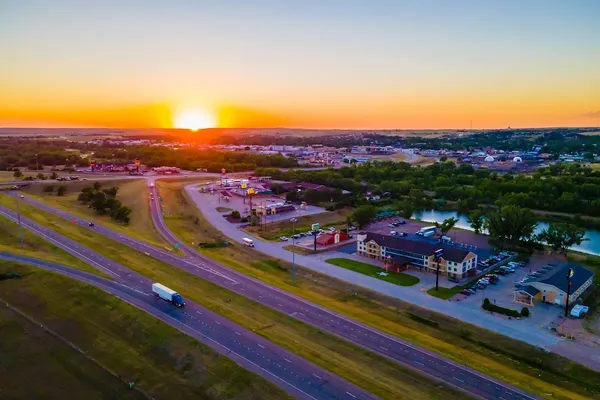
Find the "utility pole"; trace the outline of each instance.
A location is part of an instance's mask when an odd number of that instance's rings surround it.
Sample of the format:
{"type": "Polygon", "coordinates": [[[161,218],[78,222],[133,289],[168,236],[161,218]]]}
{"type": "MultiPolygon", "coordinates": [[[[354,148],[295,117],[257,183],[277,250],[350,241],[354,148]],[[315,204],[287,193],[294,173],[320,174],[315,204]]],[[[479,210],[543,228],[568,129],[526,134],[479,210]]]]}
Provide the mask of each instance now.
{"type": "Polygon", "coordinates": [[[22,249],[24,246],[23,234],[22,229],[21,221],[20,217],[19,200],[17,197],[17,209],[18,225],[19,231],[20,245],[22,249]]]}
{"type": "Polygon", "coordinates": [[[297,222],[297,218],[292,218],[291,217],[290,222],[292,222],[293,229],[292,242],[293,246],[292,247],[292,268],[291,273],[292,283],[295,284],[295,237],[294,239],[295,233],[295,222],[297,222]]]}
{"type": "Polygon", "coordinates": [[[434,252],[434,259],[436,262],[436,291],[440,290],[439,289],[439,284],[438,286],[439,280],[440,262],[442,259],[443,253],[443,249],[439,249],[434,252]]]}
{"type": "Polygon", "coordinates": [[[567,285],[567,294],[565,310],[565,318],[568,318],[569,300],[571,289],[571,283],[572,285],[571,279],[573,275],[574,272],[572,268],[569,268],[566,275],[567,285]]]}
{"type": "Polygon", "coordinates": [[[38,157],[38,153],[35,153],[36,159],[36,170],[39,174],[39,168],[38,157]]]}

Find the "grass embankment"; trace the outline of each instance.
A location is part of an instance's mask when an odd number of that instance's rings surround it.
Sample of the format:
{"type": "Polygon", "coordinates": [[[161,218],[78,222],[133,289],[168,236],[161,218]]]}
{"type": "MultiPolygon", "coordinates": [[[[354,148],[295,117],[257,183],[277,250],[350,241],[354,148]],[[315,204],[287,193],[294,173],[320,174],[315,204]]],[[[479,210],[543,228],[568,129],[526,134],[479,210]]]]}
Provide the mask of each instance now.
{"type": "MultiPolygon", "coordinates": [[[[462,394],[453,391],[448,387],[427,379],[409,368],[401,367],[385,358],[381,357],[286,315],[213,284],[189,273],[161,262],[88,230],[53,215],[23,204],[20,210],[23,214],[70,237],[82,245],[92,248],[110,258],[152,279],[175,289],[186,298],[195,301],[316,364],[362,387],[383,399],[396,399],[465,398],[462,394]]],[[[250,268],[269,270],[280,268],[277,262],[255,257],[255,261],[250,268]]],[[[223,248],[230,254],[237,249],[223,248]]]]}
{"type": "MultiPolygon", "coordinates": [[[[537,395],[563,399],[587,399],[591,397],[600,397],[600,374],[568,360],[524,343],[428,310],[367,290],[297,266],[296,285],[292,284],[290,278],[291,263],[275,260],[257,251],[235,244],[229,247],[220,249],[202,249],[202,253],[234,269],[379,329],[439,353],[491,376],[501,379],[537,395]]],[[[170,208],[178,210],[178,220],[167,220],[167,225],[186,243],[227,239],[207,221],[183,190],[184,184],[159,182],[161,193],[170,208]]]]}
{"type": "Polygon", "coordinates": [[[23,278],[0,281],[0,297],[23,313],[81,349],[82,354],[35,324],[0,305],[1,356],[0,361],[0,397],[4,399],[29,398],[105,399],[133,399],[150,397],[157,399],[239,399],[246,398],[275,399],[290,398],[285,393],[262,378],[247,371],[203,344],[130,305],[93,287],[60,275],[15,264],[0,261],[0,273],[15,272],[22,274],[23,278]],[[127,383],[132,381],[140,391],[130,390],[127,383]]]}
{"type": "MultiPolygon", "coordinates": [[[[343,209],[334,211],[298,217],[295,226],[295,233],[311,231],[312,225],[319,222],[321,229],[332,227],[339,229],[346,229],[346,218],[353,212],[349,209],[343,209]]],[[[291,223],[287,219],[266,224],[266,226],[248,226],[244,229],[250,233],[255,234],[267,240],[277,240],[282,236],[293,236],[294,230],[291,223]]]]}
{"type": "Polygon", "coordinates": [[[380,275],[380,273],[385,271],[380,267],[345,258],[331,258],[325,260],[327,263],[351,270],[357,272],[391,283],[403,286],[412,286],[416,284],[420,281],[417,277],[400,272],[390,272],[385,276],[380,275]]]}
{"type": "Polygon", "coordinates": [[[5,252],[39,258],[47,261],[59,263],[103,276],[108,277],[107,275],[50,243],[44,240],[25,229],[22,229],[23,241],[23,248],[21,244],[18,225],[0,215],[0,251],[5,252]]]}
{"type": "Polygon", "coordinates": [[[163,248],[170,248],[169,244],[165,242],[156,229],[150,216],[149,193],[146,181],[142,179],[135,179],[98,181],[104,190],[115,186],[119,188],[117,198],[124,205],[132,209],[130,216],[131,220],[127,226],[113,220],[108,216],[100,216],[92,209],[77,200],[79,194],[83,188],[92,187],[94,180],[84,181],[33,184],[22,191],[32,198],[45,202],[55,207],[60,208],[78,216],[92,221],[96,224],[100,224],[135,238],[163,248]],[[58,187],[64,185],[67,189],[65,196],[58,196],[54,193],[47,193],[43,191],[45,187],[50,186],[58,187]]]}
{"type": "Polygon", "coordinates": [[[434,287],[428,290],[427,291],[428,294],[435,297],[445,300],[447,300],[457,294],[463,289],[462,286],[457,286],[450,288],[443,287],[439,286],[437,291],[435,287],[434,287]]]}

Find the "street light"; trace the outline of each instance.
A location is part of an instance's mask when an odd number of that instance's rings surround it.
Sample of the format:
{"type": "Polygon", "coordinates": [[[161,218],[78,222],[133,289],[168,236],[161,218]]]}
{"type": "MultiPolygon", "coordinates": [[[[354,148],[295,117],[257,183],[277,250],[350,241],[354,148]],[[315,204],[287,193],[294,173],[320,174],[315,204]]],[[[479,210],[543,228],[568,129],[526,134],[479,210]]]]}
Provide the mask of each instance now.
{"type": "Polygon", "coordinates": [[[434,259],[436,262],[436,291],[440,290],[438,284],[439,280],[440,260],[442,260],[443,253],[443,249],[439,249],[434,251],[434,259]]]}
{"type": "Polygon", "coordinates": [[[292,283],[295,284],[295,233],[295,222],[297,222],[297,218],[292,218],[291,217],[290,222],[292,222],[293,227],[292,244],[292,268],[291,273],[292,283]]]}
{"type": "Polygon", "coordinates": [[[571,279],[574,273],[573,268],[569,268],[566,275],[567,285],[567,294],[565,310],[565,318],[569,317],[568,316],[569,300],[571,288],[571,283],[572,285],[571,279]]]}

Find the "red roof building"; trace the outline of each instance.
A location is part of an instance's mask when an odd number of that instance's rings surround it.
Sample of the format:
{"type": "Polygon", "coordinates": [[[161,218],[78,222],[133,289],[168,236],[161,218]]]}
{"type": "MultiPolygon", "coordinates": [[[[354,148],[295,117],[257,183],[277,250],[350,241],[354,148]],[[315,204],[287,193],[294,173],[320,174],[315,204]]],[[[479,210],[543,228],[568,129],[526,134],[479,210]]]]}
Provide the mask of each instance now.
{"type": "Polygon", "coordinates": [[[340,243],[338,242],[344,241],[348,239],[347,234],[344,232],[338,231],[340,232],[330,233],[324,233],[319,236],[316,240],[317,244],[321,246],[325,246],[340,243]]]}

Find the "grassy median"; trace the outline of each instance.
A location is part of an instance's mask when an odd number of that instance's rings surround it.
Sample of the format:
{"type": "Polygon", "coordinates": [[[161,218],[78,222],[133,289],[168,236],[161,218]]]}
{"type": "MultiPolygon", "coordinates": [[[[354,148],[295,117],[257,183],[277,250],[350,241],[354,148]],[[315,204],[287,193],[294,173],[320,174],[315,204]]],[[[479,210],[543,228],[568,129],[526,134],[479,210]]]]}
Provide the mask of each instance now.
{"type": "MultiPolygon", "coordinates": [[[[379,356],[272,309],[206,281],[196,276],[161,262],[79,226],[74,225],[63,219],[25,204],[21,209],[23,214],[70,237],[85,246],[92,248],[110,258],[154,280],[165,284],[175,289],[185,297],[195,301],[316,364],[362,387],[383,399],[453,399],[466,398],[463,394],[457,392],[446,386],[430,380],[410,368],[403,367],[383,357],[379,356]]],[[[267,270],[278,267],[277,263],[258,260],[250,268],[267,270]]]]}
{"type": "MultiPolygon", "coordinates": [[[[226,248],[200,250],[206,255],[232,268],[345,315],[439,353],[454,360],[540,396],[552,395],[553,399],[584,399],[600,397],[600,374],[581,365],[522,342],[426,309],[379,294],[303,268],[297,268],[297,278],[295,286],[290,281],[290,263],[274,259],[244,246],[235,244],[226,248]]],[[[216,230],[203,216],[182,188],[186,183],[174,181],[159,181],[157,185],[166,206],[177,211],[166,222],[170,229],[187,243],[202,241],[227,240],[220,231],[216,230]]]]}
{"type": "Polygon", "coordinates": [[[43,201],[55,207],[60,208],[82,218],[90,220],[132,237],[163,248],[170,248],[170,244],[165,241],[155,228],[150,215],[149,198],[149,190],[145,179],[134,179],[98,181],[104,190],[115,186],[119,188],[117,198],[124,205],[132,209],[131,220],[127,226],[113,220],[108,216],[100,216],[87,206],[76,199],[83,188],[91,187],[94,183],[94,179],[86,181],[47,183],[36,183],[24,189],[24,193],[33,199],[43,201]],[[68,189],[64,196],[57,196],[56,189],[60,186],[64,186],[68,189]],[[51,186],[55,188],[53,192],[45,192],[43,189],[51,186]]]}
{"type": "Polygon", "coordinates": [[[167,399],[279,399],[290,398],[281,390],[262,378],[247,371],[203,344],[130,305],[93,287],[59,275],[16,264],[0,262],[0,274],[9,271],[19,272],[23,278],[0,281],[0,297],[24,314],[47,327],[62,339],[58,338],[21,316],[0,305],[0,351],[0,397],[4,399],[30,398],[103,399],[137,399],[144,398],[167,399]],[[82,355],[62,340],[70,342],[84,351],[82,355]],[[128,388],[132,380],[136,391],[128,388]]]}
{"type": "Polygon", "coordinates": [[[21,246],[21,240],[18,225],[2,216],[0,216],[0,251],[43,259],[49,261],[58,263],[76,268],[103,276],[108,277],[105,273],[94,268],[90,265],[37,236],[26,229],[22,229],[23,246],[21,246]]]}

